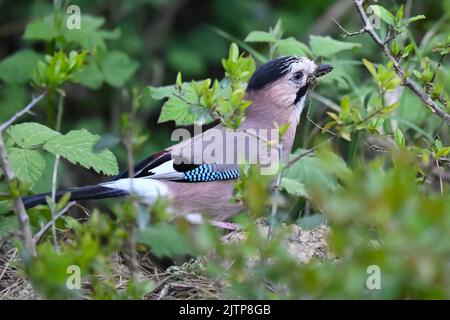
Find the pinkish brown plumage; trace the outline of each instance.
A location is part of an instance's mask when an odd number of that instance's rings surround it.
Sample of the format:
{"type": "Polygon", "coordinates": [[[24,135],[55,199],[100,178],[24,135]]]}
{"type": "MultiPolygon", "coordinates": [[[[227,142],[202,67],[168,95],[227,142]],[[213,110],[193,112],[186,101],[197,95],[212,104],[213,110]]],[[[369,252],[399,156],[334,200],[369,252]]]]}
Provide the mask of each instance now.
{"type": "MultiPolygon", "coordinates": [[[[174,214],[188,215],[193,213],[208,214],[216,220],[225,220],[245,209],[242,205],[231,200],[235,181],[238,175],[239,162],[253,159],[264,168],[273,159],[274,154],[278,155],[279,147],[272,144],[268,146],[267,141],[273,136],[260,134],[265,129],[269,132],[288,122],[289,128],[280,142],[285,157],[291,153],[296,130],[310,84],[318,77],[332,70],[330,65],[317,65],[309,59],[302,57],[289,56],[275,59],[261,66],[250,79],[244,99],[252,101],[245,114],[245,119],[236,133],[249,141],[256,136],[257,141],[264,141],[262,149],[251,148],[251,143],[241,144],[233,140],[229,143],[220,142],[217,137],[230,131],[219,125],[192,138],[181,142],[148,158],[136,166],[134,176],[129,178],[126,171],[112,181],[93,186],[69,189],[72,200],[96,199],[123,196],[133,193],[138,195],[144,203],[152,204],[158,196],[164,196],[168,198],[174,214]],[[225,158],[231,154],[233,161],[224,163],[203,161],[196,161],[200,151],[200,159],[204,160],[211,150],[225,158]],[[180,163],[181,158],[185,163],[180,163]]],[[[44,203],[46,194],[41,194],[22,198],[27,208],[44,203]]],[[[57,198],[61,197],[66,191],[57,192],[57,198]]]]}

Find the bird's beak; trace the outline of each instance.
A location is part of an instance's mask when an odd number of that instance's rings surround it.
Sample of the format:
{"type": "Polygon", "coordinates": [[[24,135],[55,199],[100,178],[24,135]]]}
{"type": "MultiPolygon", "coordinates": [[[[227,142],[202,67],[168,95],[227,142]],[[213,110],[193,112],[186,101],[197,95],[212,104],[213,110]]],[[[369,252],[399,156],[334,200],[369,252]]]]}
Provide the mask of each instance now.
{"type": "Polygon", "coordinates": [[[315,72],[314,73],[314,77],[317,78],[318,78],[326,74],[327,74],[333,70],[333,68],[331,65],[327,64],[319,64],[315,72]]]}

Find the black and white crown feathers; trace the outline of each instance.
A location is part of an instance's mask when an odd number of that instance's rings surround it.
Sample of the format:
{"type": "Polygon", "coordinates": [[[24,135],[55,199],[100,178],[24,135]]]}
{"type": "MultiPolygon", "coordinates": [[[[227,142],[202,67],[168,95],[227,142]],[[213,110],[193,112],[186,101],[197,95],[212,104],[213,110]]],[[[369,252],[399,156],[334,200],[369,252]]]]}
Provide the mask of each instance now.
{"type": "Polygon", "coordinates": [[[277,80],[283,76],[290,72],[292,65],[300,62],[303,58],[296,56],[283,56],[274,59],[260,66],[255,72],[251,78],[246,89],[251,90],[256,90],[260,89],[269,84],[277,80]]]}

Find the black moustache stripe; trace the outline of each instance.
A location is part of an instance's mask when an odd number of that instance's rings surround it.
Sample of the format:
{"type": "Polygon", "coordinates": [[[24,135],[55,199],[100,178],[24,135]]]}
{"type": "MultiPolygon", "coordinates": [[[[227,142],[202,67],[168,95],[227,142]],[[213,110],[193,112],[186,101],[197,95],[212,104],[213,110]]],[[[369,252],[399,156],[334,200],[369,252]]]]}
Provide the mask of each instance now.
{"type": "Polygon", "coordinates": [[[296,97],[294,103],[295,104],[305,95],[308,89],[308,84],[305,85],[299,89],[296,95],[296,97]]]}

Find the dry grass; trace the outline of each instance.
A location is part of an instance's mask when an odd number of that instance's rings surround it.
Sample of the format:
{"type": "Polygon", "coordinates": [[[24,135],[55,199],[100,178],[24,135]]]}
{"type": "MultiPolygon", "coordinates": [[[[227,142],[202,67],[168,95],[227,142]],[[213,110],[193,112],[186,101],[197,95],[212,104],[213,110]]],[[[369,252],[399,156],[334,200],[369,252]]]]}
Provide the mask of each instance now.
{"type": "MultiPolygon", "coordinates": [[[[227,284],[219,278],[212,278],[205,275],[204,267],[210,257],[201,257],[182,264],[164,269],[150,254],[138,254],[139,269],[136,275],[136,279],[151,279],[155,284],[155,289],[144,298],[157,300],[164,299],[172,300],[213,299],[224,299],[224,290],[227,284]]],[[[322,259],[331,258],[326,241],[329,230],[327,226],[322,225],[312,230],[304,230],[297,226],[282,226],[286,231],[287,236],[285,242],[288,252],[298,261],[304,263],[315,257],[322,259]]],[[[7,244],[2,244],[0,248],[0,299],[40,299],[39,295],[34,291],[30,282],[22,277],[21,273],[16,267],[18,260],[17,249],[7,244]]],[[[115,262],[115,277],[117,290],[125,290],[130,278],[130,271],[118,253],[114,258],[115,262]]],[[[224,238],[224,242],[233,242],[242,240],[246,235],[240,231],[233,231],[224,238]]],[[[269,231],[265,223],[259,222],[258,227],[263,236],[269,231]]]]}

